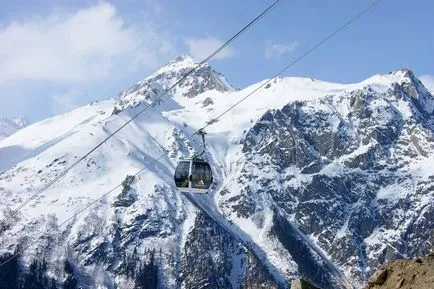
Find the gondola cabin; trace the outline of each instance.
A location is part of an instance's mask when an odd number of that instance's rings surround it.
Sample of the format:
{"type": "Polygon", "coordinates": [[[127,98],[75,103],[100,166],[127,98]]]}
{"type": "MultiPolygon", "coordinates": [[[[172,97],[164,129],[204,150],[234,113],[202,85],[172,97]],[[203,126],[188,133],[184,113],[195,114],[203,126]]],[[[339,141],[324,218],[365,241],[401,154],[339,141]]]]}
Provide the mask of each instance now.
{"type": "Polygon", "coordinates": [[[207,193],[210,186],[213,180],[211,168],[209,164],[205,160],[197,158],[189,158],[181,160],[176,168],[174,177],[176,186],[181,192],[194,193],[207,193]]]}

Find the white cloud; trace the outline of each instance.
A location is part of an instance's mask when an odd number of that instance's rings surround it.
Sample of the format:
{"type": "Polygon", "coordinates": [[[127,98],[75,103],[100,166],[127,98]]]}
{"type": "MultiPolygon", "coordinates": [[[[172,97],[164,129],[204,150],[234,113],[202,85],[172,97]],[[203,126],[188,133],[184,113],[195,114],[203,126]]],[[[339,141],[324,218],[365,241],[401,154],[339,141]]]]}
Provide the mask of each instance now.
{"type": "Polygon", "coordinates": [[[75,90],[70,90],[72,91],[69,91],[64,94],[54,95],[50,97],[51,103],[50,102],[52,114],[53,113],[55,115],[63,113],[68,112],[79,106],[78,102],[79,92],[75,90]]]}
{"type": "Polygon", "coordinates": [[[115,7],[108,3],[102,2],[97,5],[70,13],[64,13],[54,12],[45,18],[38,17],[22,22],[13,22],[0,30],[0,84],[16,80],[38,80],[62,82],[73,82],[88,81],[106,76],[116,68],[125,68],[134,64],[149,68],[156,67],[172,48],[171,45],[151,22],[145,19],[140,27],[126,24],[120,15],[118,15],[115,7]]]}
{"type": "Polygon", "coordinates": [[[298,44],[297,42],[288,43],[282,44],[273,43],[270,41],[268,39],[265,43],[264,52],[265,57],[269,59],[273,58],[277,59],[288,53],[294,52],[298,44]]]}
{"type": "MultiPolygon", "coordinates": [[[[200,61],[204,59],[221,46],[224,42],[212,36],[201,38],[188,38],[185,42],[189,48],[190,54],[194,59],[200,61]]],[[[219,52],[213,59],[219,60],[234,57],[236,54],[235,50],[230,47],[226,47],[226,48],[219,52]]]]}
{"type": "Polygon", "coordinates": [[[421,75],[419,78],[425,87],[434,95],[434,75],[421,75]]]}

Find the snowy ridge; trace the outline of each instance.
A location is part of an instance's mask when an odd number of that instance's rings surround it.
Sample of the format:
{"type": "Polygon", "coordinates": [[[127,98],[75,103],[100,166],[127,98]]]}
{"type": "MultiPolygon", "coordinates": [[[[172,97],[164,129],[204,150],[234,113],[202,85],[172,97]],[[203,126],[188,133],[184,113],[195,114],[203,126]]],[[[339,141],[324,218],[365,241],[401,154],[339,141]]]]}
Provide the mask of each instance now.
{"type": "Polygon", "coordinates": [[[384,75],[378,75],[356,84],[337,84],[310,79],[289,77],[276,78],[207,129],[208,151],[206,156],[213,168],[215,181],[211,189],[212,197],[191,195],[185,198],[173,188],[173,172],[177,161],[200,147],[200,139],[188,139],[195,130],[258,87],[262,82],[237,91],[207,64],[157,103],[157,97],[195,63],[184,55],[120,95],[119,99],[96,102],[65,114],[30,125],[0,142],[0,194],[3,201],[0,207],[2,217],[53,178],[142,109],[148,107],[145,112],[103,145],[1,229],[0,242],[0,257],[20,246],[26,248],[32,239],[42,238],[40,243],[23,251],[19,260],[26,268],[35,260],[47,260],[46,276],[54,276],[56,286],[60,287],[71,277],[87,288],[133,288],[140,278],[141,269],[146,268],[149,277],[156,267],[161,288],[196,288],[203,285],[213,289],[246,286],[287,287],[291,278],[302,276],[324,288],[360,287],[366,275],[388,259],[415,255],[429,249],[424,239],[432,226],[429,221],[434,214],[432,183],[434,176],[428,168],[434,163],[434,122],[431,107],[433,98],[408,69],[384,75]],[[122,181],[122,186],[97,204],[62,227],[57,226],[122,181]],[[74,274],[66,272],[64,262],[74,264],[74,274]],[[132,177],[141,167],[147,167],[139,176],[132,177]]]}

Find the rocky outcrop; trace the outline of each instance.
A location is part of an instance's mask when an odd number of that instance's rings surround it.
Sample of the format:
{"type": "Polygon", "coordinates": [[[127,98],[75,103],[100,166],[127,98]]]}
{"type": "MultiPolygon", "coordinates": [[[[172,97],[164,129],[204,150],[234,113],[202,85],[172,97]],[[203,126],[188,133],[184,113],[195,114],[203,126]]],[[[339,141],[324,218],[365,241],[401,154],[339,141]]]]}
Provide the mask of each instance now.
{"type": "Polygon", "coordinates": [[[389,262],[384,265],[369,278],[367,289],[407,289],[411,288],[424,289],[429,289],[434,288],[434,254],[432,253],[425,257],[418,257],[408,260],[403,259],[389,262]]]}

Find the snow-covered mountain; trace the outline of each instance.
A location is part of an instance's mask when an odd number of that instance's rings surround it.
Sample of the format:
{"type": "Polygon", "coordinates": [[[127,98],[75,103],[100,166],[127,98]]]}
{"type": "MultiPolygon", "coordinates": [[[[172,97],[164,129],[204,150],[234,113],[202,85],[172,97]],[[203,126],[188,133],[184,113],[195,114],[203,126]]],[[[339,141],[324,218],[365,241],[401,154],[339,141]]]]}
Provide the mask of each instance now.
{"type": "Polygon", "coordinates": [[[9,119],[5,117],[0,117],[0,140],[1,140],[13,134],[19,130],[20,129],[28,125],[28,122],[26,118],[20,116],[12,119],[9,119]]]}
{"type": "Polygon", "coordinates": [[[209,195],[180,194],[173,185],[173,172],[177,161],[200,147],[200,139],[189,139],[192,133],[263,83],[257,83],[240,90],[234,89],[223,76],[206,65],[187,78],[185,82],[156,104],[156,97],[195,64],[188,56],[178,58],[113,99],[93,103],[70,112],[30,125],[0,142],[0,209],[5,220],[0,229],[0,259],[5,260],[16,251],[20,256],[0,269],[0,282],[14,288],[35,282],[50,284],[51,288],[152,288],[162,288],[288,288],[291,279],[300,276],[323,288],[359,287],[375,269],[388,260],[423,254],[429,250],[428,236],[434,225],[434,141],[434,98],[409,70],[403,69],[384,75],[377,75],[356,84],[335,84],[312,79],[288,77],[276,78],[207,129],[208,151],[206,155],[214,171],[214,182],[209,195]],[[53,186],[12,217],[9,212],[46,184],[145,106],[150,107],[53,186]],[[87,210],[68,220],[72,216],[121,182],[121,186],[87,210]],[[134,176],[144,166],[144,172],[134,176]]]}

